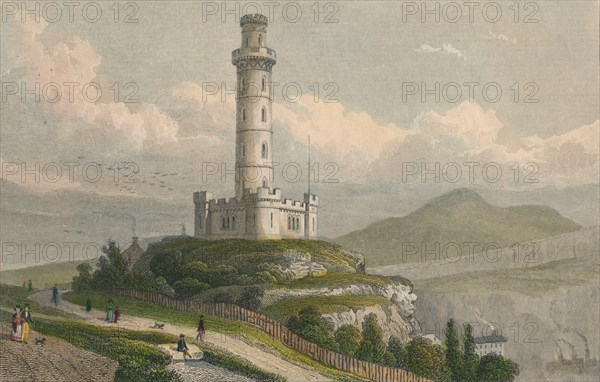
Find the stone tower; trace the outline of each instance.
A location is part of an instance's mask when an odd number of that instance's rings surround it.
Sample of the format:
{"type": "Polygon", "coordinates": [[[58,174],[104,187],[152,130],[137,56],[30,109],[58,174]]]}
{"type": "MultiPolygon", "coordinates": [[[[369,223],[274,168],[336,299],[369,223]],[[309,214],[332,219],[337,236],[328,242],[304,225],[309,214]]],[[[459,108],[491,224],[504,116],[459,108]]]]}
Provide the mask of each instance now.
{"type": "Polygon", "coordinates": [[[271,70],[276,61],[276,52],[266,46],[267,17],[257,14],[243,16],[240,21],[242,32],[241,48],[232,51],[232,62],[237,68],[236,127],[236,183],[235,190],[237,200],[243,200],[244,190],[249,189],[251,193],[257,193],[257,188],[262,187],[271,190],[273,186],[272,135],[271,115],[272,103],[271,70]]]}
{"type": "Polygon", "coordinates": [[[240,20],[242,31],[241,47],[232,52],[232,62],[237,70],[235,168],[236,173],[235,190],[235,197],[214,199],[212,193],[205,191],[193,192],[195,223],[194,236],[198,238],[213,239],[243,238],[250,239],[270,239],[293,238],[317,239],[318,235],[318,212],[319,200],[318,196],[309,192],[304,194],[304,201],[283,198],[281,190],[274,186],[272,113],[273,90],[271,84],[272,67],[276,62],[276,52],[266,46],[267,17],[255,14],[243,16],[240,20]]]}

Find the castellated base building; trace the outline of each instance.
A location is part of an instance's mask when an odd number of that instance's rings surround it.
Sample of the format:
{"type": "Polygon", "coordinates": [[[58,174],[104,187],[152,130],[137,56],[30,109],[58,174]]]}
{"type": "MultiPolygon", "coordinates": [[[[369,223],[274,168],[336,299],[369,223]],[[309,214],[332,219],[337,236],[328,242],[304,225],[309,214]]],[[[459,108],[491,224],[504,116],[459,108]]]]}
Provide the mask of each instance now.
{"type": "Polygon", "coordinates": [[[213,199],[213,194],[206,191],[194,192],[193,198],[195,206],[195,237],[209,239],[243,238],[254,239],[306,238],[313,239],[317,237],[318,219],[317,221],[318,196],[305,192],[303,202],[282,198],[281,190],[273,186],[272,129],[272,87],[268,86],[271,82],[272,67],[276,64],[276,52],[266,46],[267,17],[256,14],[243,16],[240,21],[242,32],[242,46],[232,52],[232,62],[237,68],[236,125],[236,166],[235,197],[227,199],[213,199]]]}

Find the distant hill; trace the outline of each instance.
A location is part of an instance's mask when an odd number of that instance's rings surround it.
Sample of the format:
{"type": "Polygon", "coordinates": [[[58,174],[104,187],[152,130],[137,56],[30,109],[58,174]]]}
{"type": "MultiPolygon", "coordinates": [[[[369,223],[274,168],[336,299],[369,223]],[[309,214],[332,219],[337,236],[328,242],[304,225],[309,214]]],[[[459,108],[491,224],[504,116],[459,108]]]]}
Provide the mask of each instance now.
{"type": "MultiPolygon", "coordinates": [[[[546,206],[528,205],[508,207],[500,207],[489,204],[477,193],[469,189],[461,188],[439,196],[407,216],[390,218],[373,223],[361,230],[354,231],[333,240],[346,248],[365,254],[367,267],[396,264],[402,262],[402,248],[434,249],[437,242],[441,249],[449,243],[455,243],[464,248],[468,248],[466,243],[479,243],[475,251],[480,251],[483,245],[494,243],[502,247],[509,246],[514,243],[540,239],[562,233],[575,231],[581,228],[579,224],[562,216],[555,210],[546,206]]],[[[415,262],[422,261],[422,255],[406,256],[406,262],[415,262]]]]}

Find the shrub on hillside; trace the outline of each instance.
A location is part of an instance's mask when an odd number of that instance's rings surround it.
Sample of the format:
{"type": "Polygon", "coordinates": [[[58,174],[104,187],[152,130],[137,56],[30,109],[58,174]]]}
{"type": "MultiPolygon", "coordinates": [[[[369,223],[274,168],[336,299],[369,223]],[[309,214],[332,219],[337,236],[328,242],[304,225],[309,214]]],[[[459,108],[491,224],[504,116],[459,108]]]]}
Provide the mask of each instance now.
{"type": "Polygon", "coordinates": [[[210,285],[207,284],[192,278],[185,278],[174,283],[173,286],[174,291],[177,298],[188,298],[200,293],[210,288],[210,285]]]}
{"type": "Polygon", "coordinates": [[[244,308],[254,311],[258,311],[261,306],[261,299],[264,294],[264,289],[259,287],[254,286],[250,286],[245,288],[239,298],[236,302],[236,304],[244,308]]]}
{"type": "Polygon", "coordinates": [[[345,354],[352,356],[354,356],[359,347],[361,339],[361,334],[360,330],[356,327],[352,325],[341,325],[335,332],[334,337],[340,351],[345,354]]]}
{"type": "Polygon", "coordinates": [[[333,327],[326,319],[322,318],[318,307],[310,305],[301,309],[298,315],[291,316],[288,321],[287,325],[290,330],[309,341],[313,342],[325,348],[333,350],[337,350],[337,344],[333,336],[333,327]]]}
{"type": "Polygon", "coordinates": [[[387,365],[392,365],[396,363],[392,355],[389,351],[383,339],[383,331],[378,322],[377,317],[373,312],[367,316],[363,322],[362,337],[356,353],[357,358],[367,361],[387,365]]]}

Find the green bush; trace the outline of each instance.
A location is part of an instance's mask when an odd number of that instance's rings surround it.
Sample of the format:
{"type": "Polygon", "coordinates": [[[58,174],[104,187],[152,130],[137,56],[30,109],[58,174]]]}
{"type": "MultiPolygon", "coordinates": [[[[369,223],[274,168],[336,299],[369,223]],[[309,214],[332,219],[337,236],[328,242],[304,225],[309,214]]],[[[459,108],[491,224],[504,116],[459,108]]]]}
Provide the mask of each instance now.
{"type": "Polygon", "coordinates": [[[178,281],[173,284],[174,289],[176,297],[183,298],[188,298],[200,293],[210,288],[211,286],[196,279],[190,278],[185,278],[178,281]]]}
{"type": "Polygon", "coordinates": [[[343,353],[352,356],[354,356],[359,347],[361,339],[361,334],[360,330],[356,327],[352,325],[342,325],[335,331],[334,338],[338,345],[339,350],[343,353]]]}
{"type": "Polygon", "coordinates": [[[302,308],[297,316],[290,317],[287,324],[288,328],[293,332],[309,341],[310,341],[327,349],[337,350],[337,344],[333,336],[333,327],[326,319],[322,318],[318,307],[312,305],[307,307],[302,308]]]}

